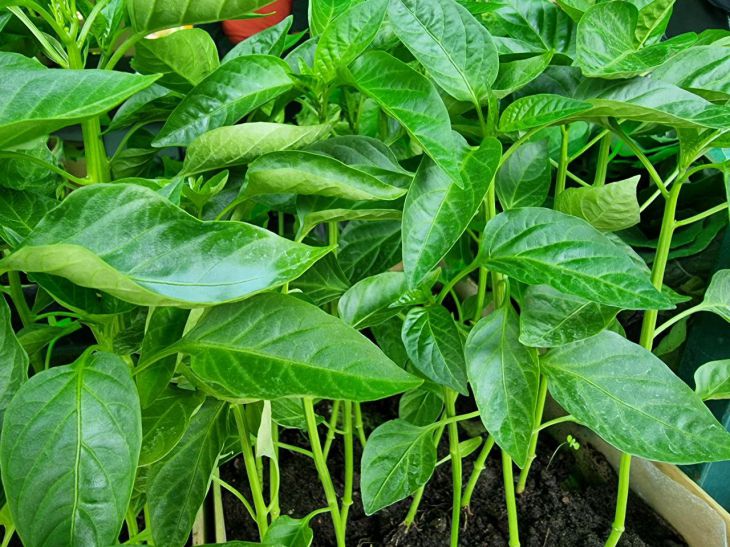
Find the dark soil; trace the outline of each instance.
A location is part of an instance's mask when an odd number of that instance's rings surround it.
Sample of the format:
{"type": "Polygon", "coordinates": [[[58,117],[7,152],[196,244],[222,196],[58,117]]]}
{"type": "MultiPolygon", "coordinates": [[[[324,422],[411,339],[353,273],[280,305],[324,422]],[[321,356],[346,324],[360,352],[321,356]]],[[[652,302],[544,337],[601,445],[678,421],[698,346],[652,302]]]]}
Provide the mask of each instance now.
{"type": "MultiPolygon", "coordinates": [[[[517,498],[522,545],[528,547],[582,547],[603,546],[611,528],[616,490],[616,476],[604,457],[587,445],[576,452],[564,445],[548,463],[559,444],[543,434],[525,493],[517,498]]],[[[451,476],[449,464],[437,468],[426,489],[415,525],[408,531],[401,525],[410,505],[410,498],[368,517],[363,514],[358,490],[359,476],[356,467],[354,504],[348,521],[348,545],[363,546],[441,547],[449,544],[451,501],[451,476]]],[[[494,449],[473,496],[471,509],[462,515],[461,546],[508,546],[508,531],[499,451],[494,449]]],[[[326,504],[314,465],[306,456],[282,451],[281,461],[282,473],[281,514],[301,517],[326,504]]],[[[631,495],[626,531],[619,545],[627,547],[654,546],[668,547],[686,545],[677,533],[637,497],[631,495]]],[[[224,493],[226,520],[230,531],[228,539],[256,540],[256,527],[233,496],[224,493]]],[[[328,513],[312,519],[315,546],[335,546],[334,535],[328,513]]],[[[248,495],[242,462],[238,458],[222,468],[222,476],[248,495]]],[[[333,480],[340,493],[342,488],[343,460],[340,443],[333,446],[329,462],[333,480]]],[[[307,445],[303,434],[296,431],[285,431],[281,440],[294,444],[307,445]]],[[[465,483],[472,468],[473,454],[464,464],[465,483]]],[[[359,463],[360,450],[356,454],[359,463]]]]}

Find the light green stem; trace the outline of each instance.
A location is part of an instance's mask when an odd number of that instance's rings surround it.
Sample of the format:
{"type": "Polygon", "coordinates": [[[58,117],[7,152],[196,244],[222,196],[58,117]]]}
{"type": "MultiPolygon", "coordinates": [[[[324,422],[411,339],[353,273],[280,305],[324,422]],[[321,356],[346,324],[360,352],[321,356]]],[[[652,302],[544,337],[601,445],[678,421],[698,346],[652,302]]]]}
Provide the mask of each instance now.
{"type": "Polygon", "coordinates": [[[616,506],[615,515],[611,533],[606,542],[606,547],[616,547],[625,529],[625,521],[626,515],[630,481],[630,476],[631,456],[625,453],[621,454],[619,473],[619,481],[616,506]]]}
{"type": "Polygon", "coordinates": [[[505,496],[508,515],[509,537],[509,547],[520,547],[518,520],[512,464],[512,458],[502,449],[502,457],[503,477],[505,492],[505,496]]]}
{"type": "Polygon", "coordinates": [[[609,159],[613,135],[608,132],[601,140],[598,155],[593,186],[599,187],[603,186],[606,182],[609,159]]]}
{"type": "Polygon", "coordinates": [[[331,415],[328,424],[328,430],[323,451],[325,461],[328,457],[329,452],[336,433],[339,416],[340,407],[342,403],[339,399],[333,402],[331,415]]]}
{"type": "MultiPolygon", "coordinates": [[[[219,482],[214,480],[212,485],[213,495],[214,517],[214,525],[215,541],[218,543],[224,543],[227,541],[225,519],[223,507],[221,486],[219,482]]],[[[219,478],[220,474],[219,470],[217,467],[214,471],[214,476],[219,478]]]]}
{"type": "MultiPolygon", "coordinates": [[[[458,426],[457,422],[448,423],[449,441],[449,450],[451,457],[452,481],[452,517],[450,543],[451,547],[458,547],[460,523],[462,488],[462,460],[460,452],[458,426]]],[[[446,389],[445,394],[446,413],[448,417],[452,418],[456,416],[456,412],[455,403],[458,396],[456,392],[446,389]]]]}
{"type": "Polygon", "coordinates": [[[27,327],[33,324],[33,315],[26,301],[22,286],[19,272],[15,271],[9,271],[8,275],[10,286],[9,290],[11,299],[24,327],[27,327]]]}
{"type": "Polygon", "coordinates": [[[474,463],[472,472],[463,493],[461,503],[462,510],[468,508],[470,504],[472,496],[481,474],[485,468],[487,459],[495,443],[494,438],[490,435],[489,435],[479,454],[474,463]]]}
{"type": "Polygon", "coordinates": [[[275,454],[275,461],[269,461],[269,497],[270,501],[269,508],[269,512],[272,523],[280,516],[280,504],[279,500],[280,484],[280,475],[278,463],[279,459],[279,443],[278,445],[279,431],[278,424],[272,422],[272,438],[275,454]]]}
{"type": "Polygon", "coordinates": [[[342,536],[346,536],[347,521],[349,509],[353,502],[354,466],[354,446],[352,401],[343,401],[344,413],[343,417],[344,423],[344,436],[343,434],[344,446],[345,474],[344,481],[344,489],[341,512],[341,532],[342,536]]]}
{"type": "Polygon", "coordinates": [[[415,521],[419,506],[425,491],[425,486],[421,486],[414,494],[412,500],[409,510],[403,522],[407,530],[411,527],[415,521]]]}
{"type": "Polygon", "coordinates": [[[556,178],[555,195],[556,199],[565,189],[566,185],[567,173],[570,159],[568,155],[569,147],[569,126],[561,126],[561,145],[560,158],[557,176],[556,178]]]}
{"type": "Polygon", "coordinates": [[[523,493],[525,489],[527,480],[531,466],[535,458],[537,445],[539,434],[539,426],[541,425],[547,394],[548,381],[546,376],[541,375],[537,403],[535,411],[532,434],[528,451],[528,458],[526,463],[520,474],[516,491],[519,494],[523,493]]]}
{"type": "Polygon", "coordinates": [[[355,418],[355,426],[358,438],[362,446],[363,450],[366,444],[367,438],[365,434],[364,426],[362,416],[361,404],[358,402],[354,402],[355,418]]]}

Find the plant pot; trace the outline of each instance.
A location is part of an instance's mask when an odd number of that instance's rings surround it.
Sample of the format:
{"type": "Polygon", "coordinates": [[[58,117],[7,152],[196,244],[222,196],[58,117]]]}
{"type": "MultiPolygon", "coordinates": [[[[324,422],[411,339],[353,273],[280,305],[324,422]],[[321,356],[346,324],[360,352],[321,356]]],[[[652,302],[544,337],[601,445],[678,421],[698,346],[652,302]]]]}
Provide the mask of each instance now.
{"type": "Polygon", "coordinates": [[[224,21],[223,26],[224,34],[234,43],[238,43],[255,34],[280,22],[292,13],[292,0],[278,0],[257,11],[262,14],[271,14],[263,17],[241,20],[224,21]]]}

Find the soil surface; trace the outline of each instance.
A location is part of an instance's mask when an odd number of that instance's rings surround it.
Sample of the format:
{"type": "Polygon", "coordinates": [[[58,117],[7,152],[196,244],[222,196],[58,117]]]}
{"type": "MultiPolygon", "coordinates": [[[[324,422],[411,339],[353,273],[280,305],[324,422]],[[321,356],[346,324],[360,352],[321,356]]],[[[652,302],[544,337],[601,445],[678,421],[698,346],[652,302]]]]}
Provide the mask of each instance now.
{"type": "MultiPolygon", "coordinates": [[[[526,547],[602,547],[611,529],[616,491],[616,475],[602,455],[587,445],[575,452],[565,444],[555,453],[559,443],[543,434],[529,477],[526,492],[517,498],[522,545],[526,547]]],[[[415,525],[408,531],[401,525],[410,505],[410,499],[391,506],[370,517],[364,515],[357,486],[359,482],[358,464],[356,468],[354,502],[348,521],[348,546],[440,547],[449,545],[451,502],[451,473],[448,463],[438,467],[426,489],[415,525]]],[[[508,531],[499,451],[495,447],[473,495],[470,511],[463,513],[460,546],[508,546],[508,531]]],[[[301,517],[326,504],[314,465],[305,455],[282,451],[281,460],[282,474],[281,511],[293,517],[301,517]]],[[[619,545],[626,547],[655,546],[668,547],[687,545],[677,533],[637,497],[631,495],[626,530],[619,545]]],[[[226,519],[230,532],[227,539],[256,540],[256,528],[235,498],[224,492],[226,519]]],[[[311,521],[316,546],[334,546],[335,542],[329,514],[322,514],[311,521]]],[[[222,477],[249,495],[241,459],[236,459],[222,468],[222,477]]],[[[333,446],[329,461],[331,475],[340,494],[342,490],[343,461],[340,441],[333,446]]],[[[282,441],[303,446],[308,444],[302,432],[289,430],[282,433],[282,441]]],[[[464,484],[471,472],[474,453],[464,463],[464,484]]],[[[441,446],[441,455],[445,455],[445,446],[441,446]]],[[[355,458],[359,462],[359,445],[355,458]]]]}

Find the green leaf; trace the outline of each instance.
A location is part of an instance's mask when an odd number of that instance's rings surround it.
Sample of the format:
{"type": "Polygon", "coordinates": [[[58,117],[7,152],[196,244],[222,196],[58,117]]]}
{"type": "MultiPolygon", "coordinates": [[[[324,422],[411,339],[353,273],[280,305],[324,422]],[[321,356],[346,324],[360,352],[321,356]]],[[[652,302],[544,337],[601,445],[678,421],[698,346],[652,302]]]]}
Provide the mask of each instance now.
{"type": "Polygon", "coordinates": [[[718,270],[713,276],[704,296],[702,303],[700,305],[701,309],[715,313],[730,323],[730,269],[718,270]]]}
{"type": "MultiPolygon", "coordinates": [[[[298,208],[297,215],[300,223],[297,234],[298,239],[303,234],[307,234],[318,225],[323,223],[365,220],[369,221],[390,220],[400,220],[402,215],[400,209],[378,209],[360,208],[356,209],[338,208],[328,208],[320,211],[314,210],[309,210],[309,204],[302,206],[303,200],[298,199],[297,204],[298,208]]],[[[313,205],[320,205],[316,201],[313,205]]]]}
{"type": "Polygon", "coordinates": [[[449,116],[445,106],[436,89],[430,81],[406,64],[385,52],[379,51],[372,51],[364,54],[351,66],[351,72],[355,85],[365,94],[373,99],[391,116],[404,126],[428,155],[458,184],[462,184],[458,163],[453,150],[453,141],[449,116]]]}
{"type": "Polygon", "coordinates": [[[392,420],[376,428],[369,437],[363,453],[361,465],[361,492],[365,514],[370,515],[407,497],[428,482],[435,468],[436,462],[436,449],[433,438],[433,429],[424,427],[418,427],[403,420],[392,420]]]}
{"type": "Polygon", "coordinates": [[[284,151],[267,154],[258,159],[251,164],[247,172],[246,180],[241,195],[250,196],[272,193],[292,193],[304,195],[318,195],[336,197],[352,200],[393,200],[404,195],[407,190],[384,183],[375,177],[365,172],[347,165],[333,158],[310,152],[300,151],[284,151]]]}
{"type": "Polygon", "coordinates": [[[158,84],[154,84],[149,87],[135,94],[121,105],[116,111],[109,127],[110,131],[131,126],[139,122],[164,121],[170,113],[176,107],[180,100],[178,94],[158,84]]]}
{"type": "Polygon", "coordinates": [[[500,308],[478,322],[471,331],[465,345],[467,372],[484,425],[499,446],[509,454],[519,467],[524,467],[527,460],[530,440],[534,426],[540,370],[536,351],[522,345],[519,341],[519,321],[515,311],[508,305],[500,308]]]}
{"type": "Polygon", "coordinates": [[[417,426],[427,426],[433,424],[439,417],[443,409],[443,396],[440,389],[435,385],[428,383],[424,383],[423,385],[402,395],[399,402],[399,418],[417,426]]]}
{"type": "Polygon", "coordinates": [[[286,515],[282,515],[275,520],[269,528],[263,540],[265,545],[273,545],[287,547],[308,547],[312,544],[313,538],[313,532],[309,525],[309,519],[295,519],[286,515]]]}
{"type": "MultiPolygon", "coordinates": [[[[139,363],[143,364],[152,356],[178,340],[183,334],[190,315],[188,310],[164,307],[150,310],[148,318],[148,324],[141,347],[139,363]]],[[[175,372],[177,364],[177,356],[173,355],[156,361],[152,366],[140,370],[136,375],[136,379],[142,408],[144,409],[150,406],[167,387],[175,372]]]]}
{"type": "MultiPolygon", "coordinates": [[[[302,400],[300,399],[277,399],[272,401],[271,400],[272,414],[273,421],[283,428],[296,429],[307,431],[307,426],[306,417],[302,400]]],[[[316,423],[324,423],[324,418],[316,414],[316,423]]]]}
{"type": "Polygon", "coordinates": [[[399,312],[397,305],[398,301],[408,292],[408,286],[403,272],[384,272],[364,279],[356,283],[343,294],[338,303],[338,311],[341,318],[346,323],[359,330],[382,323],[399,312]]]}
{"type": "MultiPolygon", "coordinates": [[[[59,203],[46,196],[28,191],[20,191],[3,188],[0,203],[0,236],[7,229],[22,237],[27,236],[46,214],[59,203]]],[[[10,238],[3,237],[6,241],[10,238]]]]}
{"type": "Polygon", "coordinates": [[[599,230],[607,232],[619,231],[630,228],[640,222],[640,205],[637,198],[637,186],[640,180],[640,175],[631,178],[602,186],[591,187],[571,188],[564,191],[559,195],[555,203],[556,210],[584,219],[599,230]]]}
{"type": "Polygon", "coordinates": [[[600,303],[627,309],[670,309],[674,306],[667,297],[655,289],[651,282],[648,268],[640,266],[621,248],[585,221],[556,211],[540,208],[523,208],[504,212],[488,222],[483,235],[484,246],[481,252],[483,262],[490,270],[500,272],[530,285],[547,284],[560,291],[600,303]]]}
{"type": "Polygon", "coordinates": [[[329,81],[335,78],[340,67],[346,67],[365,51],[375,38],[382,24],[388,4],[388,0],[366,0],[352,5],[326,28],[319,39],[314,59],[314,70],[325,81],[329,81]]]}
{"type": "Polygon", "coordinates": [[[22,386],[6,411],[0,446],[2,479],[15,526],[25,545],[111,545],[115,543],[130,501],[141,444],[140,409],[136,391],[128,366],[114,354],[87,352],[71,365],[57,367],[37,374],[22,386]]]}
{"type": "Polygon", "coordinates": [[[107,185],[97,184],[73,192],[61,205],[48,214],[15,252],[0,262],[0,271],[14,270],[49,273],[63,277],[80,286],[98,289],[138,305],[172,305],[198,307],[236,300],[256,292],[288,282],[300,275],[329,250],[322,248],[312,248],[283,239],[264,229],[238,222],[202,222],[190,216],[153,191],[136,185],[119,184],[107,185]],[[180,260],[181,253],[186,254],[187,260],[180,260]]]}
{"type": "Polygon", "coordinates": [[[234,124],[252,111],[291,89],[293,83],[290,77],[288,65],[282,60],[272,56],[260,55],[252,55],[237,58],[225,63],[199,83],[182,101],[172,113],[158,135],[153,145],[158,147],[187,146],[197,137],[212,129],[234,124]]]}
{"type": "Polygon", "coordinates": [[[369,222],[365,221],[356,221],[348,224],[342,232],[339,245],[338,261],[343,271],[350,280],[355,282],[375,274],[387,271],[401,261],[401,222],[397,221],[369,222]]]}
{"type": "Polygon", "coordinates": [[[409,311],[403,324],[402,335],[403,343],[414,367],[427,378],[439,385],[447,387],[468,396],[466,368],[463,352],[463,341],[456,323],[449,312],[442,306],[414,308],[409,311]]]}
{"type": "Polygon", "coordinates": [[[463,7],[452,0],[394,0],[390,2],[389,15],[394,31],[398,37],[424,67],[433,81],[455,99],[477,105],[484,103],[497,76],[499,65],[497,50],[487,29],[463,7]]]}
{"type": "Polygon", "coordinates": [[[293,16],[288,16],[277,24],[260,31],[239,43],[228,52],[222,59],[222,64],[238,57],[260,54],[265,55],[272,55],[276,57],[280,57],[284,51],[289,31],[293,21],[293,16]]]}
{"type": "Polygon", "coordinates": [[[523,144],[505,161],[497,173],[496,180],[496,191],[500,203],[505,210],[523,207],[539,207],[546,201],[551,184],[551,173],[550,158],[547,139],[523,144]]]}
{"type": "Polygon", "coordinates": [[[262,122],[252,122],[211,130],[196,138],[187,149],[183,171],[186,175],[190,175],[212,170],[217,170],[247,164],[265,154],[279,151],[303,148],[326,136],[330,129],[330,125],[298,126],[294,125],[262,122]]]}
{"type": "Polygon", "coordinates": [[[239,19],[252,16],[254,11],[270,3],[270,0],[197,0],[193,2],[170,2],[166,0],[128,0],[127,4],[131,23],[134,29],[141,34],[147,34],[157,30],[181,26],[215,22],[224,20],[239,19]]]}
{"type": "Polygon", "coordinates": [[[652,78],[664,81],[700,95],[710,100],[730,100],[730,58],[727,47],[722,47],[711,45],[691,47],[677,54],[655,70],[652,74],[652,78]]]}
{"type": "Polygon", "coordinates": [[[677,53],[693,44],[697,38],[693,33],[677,36],[670,40],[647,46],[636,36],[642,32],[637,27],[639,20],[639,10],[633,4],[623,1],[612,1],[595,5],[585,13],[578,24],[576,65],[580,68],[585,76],[611,79],[632,77],[645,73],[660,65],[677,53]]]}
{"type": "Polygon", "coordinates": [[[636,29],[636,39],[641,43],[649,43],[661,39],[665,32],[671,16],[675,0],[631,0],[639,9],[639,14],[636,29]]]}
{"type": "Polygon", "coordinates": [[[163,37],[143,40],[137,43],[135,47],[135,55],[131,64],[136,71],[145,74],[163,74],[158,83],[170,89],[185,93],[202,81],[206,76],[218,68],[220,64],[215,43],[208,32],[201,29],[184,29],[163,37]]]}
{"type": "Polygon", "coordinates": [[[118,315],[132,311],[135,306],[103,292],[79,286],[61,277],[39,273],[29,275],[29,279],[36,283],[54,299],[65,308],[93,321],[99,321],[103,316],[118,315]]]}
{"type": "Polygon", "coordinates": [[[212,473],[216,466],[229,436],[229,406],[225,402],[208,399],[191,419],[190,424],[181,440],[165,458],[151,466],[147,483],[147,499],[150,509],[150,524],[155,544],[181,547],[186,544],[196,515],[204,500],[208,490],[212,473]]]}
{"type": "Polygon", "coordinates": [[[500,121],[500,130],[504,132],[511,132],[547,126],[577,115],[591,109],[591,104],[586,102],[552,94],[538,94],[524,97],[516,100],[507,107],[502,114],[500,121]]]}
{"type": "Polygon", "coordinates": [[[706,363],[697,369],[694,374],[695,388],[695,393],[704,400],[725,399],[730,399],[730,360],[719,360],[706,363]]]}
{"type": "Polygon", "coordinates": [[[578,297],[562,293],[547,285],[535,285],[526,287],[522,298],[520,320],[520,343],[533,347],[554,347],[590,337],[609,327],[617,315],[619,309],[589,301],[578,297]]]}
{"type": "Polygon", "coordinates": [[[338,298],[350,288],[350,283],[333,255],[329,254],[324,257],[297,279],[290,283],[290,288],[299,290],[312,302],[317,306],[321,306],[338,298]]]}
{"type": "Polygon", "coordinates": [[[462,188],[430,160],[426,159],[422,162],[405,201],[402,226],[404,271],[411,287],[417,286],[439,263],[462,235],[478,211],[491,183],[501,157],[501,143],[495,138],[486,138],[478,149],[467,151],[462,164],[462,170],[466,184],[462,188]]]}
{"type": "Polygon", "coordinates": [[[408,361],[408,356],[402,341],[401,335],[403,322],[399,317],[395,316],[380,324],[370,328],[371,332],[379,348],[394,362],[401,368],[406,369],[408,361]]]}
{"type": "Polygon", "coordinates": [[[11,313],[4,297],[0,297],[0,430],[2,427],[4,412],[20,387],[28,378],[28,356],[18,340],[12,328],[11,313]]]}
{"type": "Polygon", "coordinates": [[[347,10],[352,5],[357,4],[360,0],[311,0],[309,3],[309,30],[313,36],[320,36],[325,30],[336,18],[347,10]]]}
{"type": "Polygon", "coordinates": [[[154,401],[150,406],[142,411],[142,428],[143,434],[141,451],[139,461],[140,465],[150,465],[162,459],[174,448],[183,436],[189,425],[191,417],[203,403],[205,397],[201,392],[185,390],[169,386],[154,401]]]}
{"type": "Polygon", "coordinates": [[[562,407],[607,441],[623,452],[653,460],[679,464],[687,464],[730,459],[730,434],[718,423],[699,397],[658,358],[645,349],[610,331],[604,331],[596,336],[552,350],[541,361],[542,370],[548,376],[550,393],[562,407]]]}
{"type": "Polygon", "coordinates": [[[85,70],[9,68],[0,66],[0,96],[5,97],[0,107],[0,150],[22,143],[107,112],[131,96],[153,84],[158,76],[143,76],[104,70],[85,70]]]}
{"type": "Polygon", "coordinates": [[[212,308],[174,349],[190,355],[192,373],[219,397],[234,399],[250,398],[271,399],[282,397],[314,397],[363,401],[383,398],[416,386],[419,381],[401,370],[373,344],[339,319],[295,297],[273,293],[266,293],[248,299],[240,303],[212,308]]]}
{"type": "Polygon", "coordinates": [[[550,63],[553,57],[553,51],[547,51],[545,53],[527,58],[501,63],[499,68],[499,72],[493,86],[494,88],[493,93],[498,98],[504,98],[523,87],[534,80],[543,73],[550,63]]]}

